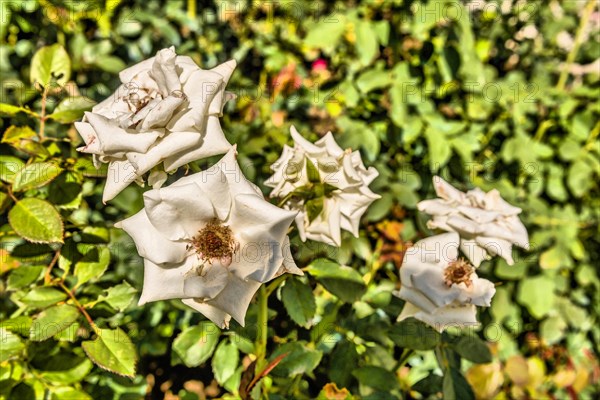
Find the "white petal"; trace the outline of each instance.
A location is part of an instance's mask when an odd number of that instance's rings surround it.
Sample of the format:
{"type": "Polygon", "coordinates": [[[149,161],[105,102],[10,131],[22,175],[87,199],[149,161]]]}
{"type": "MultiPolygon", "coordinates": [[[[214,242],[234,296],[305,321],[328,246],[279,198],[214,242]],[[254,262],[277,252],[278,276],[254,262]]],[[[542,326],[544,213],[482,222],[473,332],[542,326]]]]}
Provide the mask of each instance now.
{"type": "Polygon", "coordinates": [[[240,194],[233,198],[233,206],[228,222],[239,240],[241,247],[229,269],[242,279],[250,279],[260,282],[266,282],[272,279],[283,263],[283,246],[289,227],[297,212],[288,211],[275,206],[255,194],[240,194]]]}
{"type": "Polygon", "coordinates": [[[85,114],[86,118],[95,131],[101,143],[102,149],[105,153],[124,152],[131,151],[145,153],[158,137],[157,132],[143,132],[137,133],[133,132],[129,132],[116,125],[106,118],[100,115],[87,112],[85,114]]]}
{"type": "MultiPolygon", "coordinates": [[[[205,262],[201,270],[195,269],[200,273],[188,273],[183,283],[184,291],[184,295],[178,298],[189,298],[209,300],[215,298],[227,285],[230,279],[230,275],[226,268],[218,262],[211,263],[205,262]]],[[[203,263],[194,256],[198,264],[203,263]]]]}
{"type": "Polygon", "coordinates": [[[470,237],[483,233],[483,225],[477,223],[467,218],[457,215],[453,215],[448,218],[446,223],[455,230],[461,234],[461,236],[470,237]]]}
{"type": "Polygon", "coordinates": [[[227,286],[213,299],[205,302],[225,312],[233,317],[241,326],[245,326],[245,315],[248,307],[254,295],[259,288],[261,283],[250,280],[251,281],[245,281],[236,277],[235,275],[231,275],[227,286]]]}
{"type": "Polygon", "coordinates": [[[344,151],[337,143],[334,138],[332,133],[330,131],[320,139],[315,142],[315,145],[326,149],[327,153],[328,154],[336,158],[338,158],[344,155],[344,151]]]}
{"type": "Polygon", "coordinates": [[[218,118],[213,116],[209,116],[201,144],[194,148],[179,152],[169,156],[164,161],[164,167],[166,171],[171,171],[175,170],[181,166],[191,162],[216,155],[223,154],[227,152],[231,148],[231,144],[227,140],[224,135],[218,118]]]}
{"type": "Polygon", "coordinates": [[[181,84],[176,69],[176,55],[173,49],[167,48],[158,51],[151,69],[151,75],[158,85],[161,94],[165,97],[174,91],[181,90],[181,84]]]}
{"type": "Polygon", "coordinates": [[[295,143],[295,145],[304,151],[312,155],[319,155],[326,154],[326,150],[314,144],[307,140],[298,132],[296,128],[292,124],[290,131],[292,137],[295,143]]]}
{"type": "Polygon", "coordinates": [[[349,189],[338,194],[334,194],[333,198],[339,199],[340,205],[340,211],[343,217],[341,227],[351,232],[356,237],[358,237],[361,218],[371,203],[382,197],[372,192],[367,186],[360,186],[360,187],[349,189]]]}
{"type": "MultiPolygon", "coordinates": [[[[183,93],[179,92],[174,92],[167,97],[161,100],[149,110],[149,114],[144,118],[138,129],[140,131],[147,131],[148,129],[164,127],[171,118],[175,112],[185,101],[183,93]]],[[[150,106],[149,104],[146,108],[150,106]]]]}
{"type": "Polygon", "coordinates": [[[197,301],[193,299],[182,299],[183,303],[201,313],[210,320],[217,325],[220,329],[228,329],[231,316],[224,311],[216,307],[203,302],[197,301]]]}
{"type": "Polygon", "coordinates": [[[446,233],[429,237],[421,240],[416,243],[406,251],[401,269],[402,274],[402,269],[407,266],[411,268],[419,268],[423,263],[436,265],[441,269],[445,268],[450,263],[456,260],[458,256],[459,236],[455,233],[446,233]]]}
{"type": "Polygon", "coordinates": [[[457,212],[456,207],[452,205],[448,202],[444,200],[438,199],[427,199],[429,200],[424,200],[418,203],[417,206],[418,210],[427,214],[432,215],[449,215],[457,212]]]}
{"type": "Polygon", "coordinates": [[[184,279],[186,274],[194,267],[193,263],[195,257],[192,256],[177,264],[170,264],[167,266],[160,266],[147,259],[144,259],[144,272],[143,289],[137,305],[142,305],[150,302],[162,300],[175,299],[184,297],[184,279]]]}
{"type": "Polygon", "coordinates": [[[403,283],[400,289],[396,294],[396,296],[404,300],[408,303],[414,304],[416,306],[429,312],[432,312],[440,306],[436,304],[421,291],[407,286],[403,283]]]}
{"type": "Polygon", "coordinates": [[[149,260],[156,264],[177,264],[183,261],[187,257],[186,243],[170,241],[159,232],[152,224],[148,218],[145,209],[115,225],[117,227],[124,229],[133,239],[140,256],[149,260]]]}
{"type": "Polygon", "coordinates": [[[485,248],[484,248],[479,244],[478,240],[472,239],[462,239],[460,245],[461,250],[470,261],[476,268],[480,266],[481,262],[485,260],[489,260],[490,258],[485,248]]]}
{"type": "Polygon", "coordinates": [[[463,204],[466,204],[466,195],[452,186],[439,176],[434,176],[433,181],[434,186],[436,193],[440,198],[463,204]]]}
{"type": "Polygon", "coordinates": [[[309,239],[322,242],[328,244],[339,247],[341,244],[341,222],[340,203],[332,198],[326,198],[324,201],[323,210],[309,225],[308,220],[306,213],[303,223],[305,230],[306,237],[309,239]]]}
{"type": "Polygon", "coordinates": [[[512,257],[512,244],[508,241],[502,239],[479,236],[475,238],[476,242],[488,252],[492,255],[497,255],[505,259],[508,265],[513,265],[514,261],[512,257]]]}
{"type": "Polygon", "coordinates": [[[464,215],[475,222],[480,224],[492,222],[493,221],[500,217],[500,215],[497,211],[493,210],[486,210],[474,207],[468,206],[458,206],[457,209],[464,215]]]}
{"type": "Polygon", "coordinates": [[[115,197],[124,189],[138,178],[135,168],[129,161],[125,160],[125,161],[111,161],[108,168],[106,181],[103,193],[103,204],[115,197]]]}
{"type": "Polygon", "coordinates": [[[170,156],[185,150],[190,150],[199,147],[202,143],[202,139],[200,134],[196,132],[172,132],[159,140],[145,153],[133,152],[127,153],[127,157],[130,162],[135,165],[138,175],[143,174],[170,156]]]}
{"type": "Polygon", "coordinates": [[[84,122],[75,122],[74,125],[80,135],[83,139],[86,144],[84,147],[80,147],[76,150],[86,153],[97,154],[102,154],[102,147],[99,139],[95,131],[92,126],[88,123],[84,122]]]}
{"type": "Polygon", "coordinates": [[[173,240],[191,239],[201,229],[216,216],[211,200],[198,185],[191,183],[184,185],[172,186],[150,191],[144,193],[145,210],[152,225],[167,238],[173,240]]]}

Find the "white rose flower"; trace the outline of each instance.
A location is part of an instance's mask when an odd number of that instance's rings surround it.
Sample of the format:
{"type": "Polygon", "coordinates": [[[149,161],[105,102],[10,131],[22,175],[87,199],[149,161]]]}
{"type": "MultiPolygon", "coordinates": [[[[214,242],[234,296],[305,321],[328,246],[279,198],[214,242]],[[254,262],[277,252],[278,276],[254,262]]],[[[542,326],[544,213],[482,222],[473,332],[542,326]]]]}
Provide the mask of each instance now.
{"type": "Polygon", "coordinates": [[[418,242],[406,252],[400,271],[401,289],[393,294],[407,301],[398,319],[399,321],[411,317],[420,320],[441,332],[452,325],[461,327],[478,324],[476,316],[476,306],[490,306],[491,300],[495,293],[493,282],[478,277],[473,266],[463,259],[458,258],[459,237],[457,233],[446,233],[427,238],[418,242]]]}
{"type": "Polygon", "coordinates": [[[166,299],[182,299],[185,304],[197,310],[221,327],[228,327],[231,316],[243,326],[245,314],[250,302],[260,285],[286,272],[302,275],[291,256],[287,231],[297,213],[276,207],[265,200],[260,190],[244,177],[235,159],[234,147],[215,166],[205,171],[182,178],[169,186],[144,193],[145,208],[133,216],[117,224],[134,239],[139,255],[144,258],[144,285],[139,304],[166,299]]]}
{"type": "Polygon", "coordinates": [[[236,65],[234,59],[209,70],[200,69],[189,56],[177,56],[173,47],[158,51],[157,55],[122,71],[119,76],[122,84],[115,93],[86,113],[83,122],[76,122],[75,127],[86,143],[79,151],[92,154],[96,168],[102,163],[109,163],[107,180],[103,195],[104,202],[113,198],[133,181],[140,181],[142,175],[158,164],[162,162],[166,171],[171,171],[189,162],[215,155],[226,153],[231,146],[227,141],[221,129],[219,121],[225,102],[235,96],[224,90],[236,65]]]}
{"type": "Polygon", "coordinates": [[[438,228],[442,230],[458,232],[461,236],[460,247],[462,251],[477,268],[484,259],[489,259],[491,255],[498,255],[506,260],[509,265],[513,265],[512,252],[512,245],[514,244],[525,249],[529,248],[528,232],[518,216],[522,210],[507,203],[495,189],[487,193],[477,188],[464,193],[456,189],[437,175],[433,180],[436,192],[440,199],[425,200],[418,203],[418,209],[434,217],[427,224],[431,229],[438,228]]]}
{"type": "Polygon", "coordinates": [[[301,240],[311,239],[338,246],[341,246],[341,229],[349,231],[358,238],[360,219],[370,204],[381,196],[372,192],[367,186],[379,175],[374,167],[365,168],[358,151],[343,150],[337,143],[330,132],[313,144],[302,137],[292,125],[291,135],[295,143],[294,148],[285,145],[281,156],[271,167],[274,173],[264,184],[274,188],[269,196],[283,198],[285,208],[299,211],[296,221],[301,240]]]}

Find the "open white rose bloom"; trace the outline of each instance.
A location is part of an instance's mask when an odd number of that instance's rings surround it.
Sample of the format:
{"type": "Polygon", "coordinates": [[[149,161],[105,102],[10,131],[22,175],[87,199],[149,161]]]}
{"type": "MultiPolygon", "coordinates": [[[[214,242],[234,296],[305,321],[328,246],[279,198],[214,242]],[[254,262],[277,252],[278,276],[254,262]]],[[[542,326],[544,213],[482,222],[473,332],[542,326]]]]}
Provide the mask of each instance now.
{"type": "Polygon", "coordinates": [[[235,158],[234,147],[215,166],[205,171],[182,178],[168,187],[150,190],[144,194],[144,207],[140,212],[118,224],[134,239],[139,254],[144,258],[144,284],[139,304],[166,299],[182,299],[185,304],[197,310],[221,327],[228,327],[231,316],[243,326],[246,311],[253,296],[262,284],[286,272],[302,275],[291,256],[287,231],[297,213],[276,207],[265,200],[259,189],[244,177],[235,158]]]}
{"type": "Polygon", "coordinates": [[[373,167],[365,168],[358,151],[344,150],[337,144],[330,131],[314,144],[303,138],[292,125],[291,134],[294,141],[294,147],[285,145],[281,156],[271,167],[273,174],[264,184],[274,188],[269,196],[285,199],[283,206],[287,209],[298,211],[296,222],[301,240],[310,239],[338,246],[341,246],[341,229],[349,231],[358,238],[360,219],[370,204],[381,196],[372,192],[368,186],[379,174],[373,167]]]}
{"type": "Polygon", "coordinates": [[[458,233],[445,233],[418,241],[415,245],[407,250],[400,271],[401,289],[393,294],[407,301],[398,319],[399,321],[411,317],[420,320],[441,332],[449,327],[464,327],[478,324],[476,316],[476,306],[490,306],[491,300],[495,293],[493,282],[478,277],[473,266],[465,260],[458,257],[459,237],[458,233]]]}
{"type": "Polygon", "coordinates": [[[229,61],[210,70],[200,69],[189,56],[176,56],[173,48],[159,50],[157,55],[122,71],[119,76],[122,83],[115,93],[86,113],[83,122],[76,122],[75,126],[85,143],[78,151],[93,154],[94,163],[98,168],[101,163],[108,163],[108,174],[103,196],[104,203],[113,198],[133,181],[140,181],[143,174],[162,162],[166,171],[171,171],[189,162],[215,155],[226,153],[231,146],[226,139],[220,126],[219,117],[227,100],[235,96],[224,91],[236,65],[235,61],[229,61]]]}
{"type": "Polygon", "coordinates": [[[441,178],[437,176],[433,179],[435,190],[440,199],[425,200],[418,203],[418,209],[434,217],[428,222],[428,227],[432,229],[437,228],[446,231],[453,231],[459,233],[461,238],[460,245],[461,251],[468,257],[475,267],[479,266],[482,261],[493,255],[497,255],[505,259],[509,265],[513,265],[512,250],[512,244],[529,249],[528,232],[518,216],[522,210],[507,203],[495,189],[486,193],[480,189],[476,188],[465,193],[456,189],[441,178]]]}

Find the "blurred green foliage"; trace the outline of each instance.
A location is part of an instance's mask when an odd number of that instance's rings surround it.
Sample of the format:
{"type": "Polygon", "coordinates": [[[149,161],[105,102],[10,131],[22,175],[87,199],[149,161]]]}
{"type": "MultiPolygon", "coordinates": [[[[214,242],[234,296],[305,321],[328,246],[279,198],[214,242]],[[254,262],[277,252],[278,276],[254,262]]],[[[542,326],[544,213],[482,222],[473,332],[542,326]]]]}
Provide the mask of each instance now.
{"type": "Polygon", "coordinates": [[[240,382],[249,383],[257,328],[256,305],[250,307],[246,329],[236,325],[224,332],[177,302],[163,302],[137,307],[132,302],[142,281],[142,265],[130,238],[111,224],[141,209],[141,187],[130,187],[107,206],[101,203],[104,172],[74,150],[82,142],[70,124],[119,85],[117,72],[171,45],[206,69],[233,57],[239,65],[228,88],[239,97],[228,106],[222,123],[229,140],[239,144],[239,160],[248,178],[261,185],[286,142],[291,123],[314,139],[331,129],[342,146],[357,148],[381,174],[371,187],[382,196],[368,211],[360,238],[345,236],[341,249],[294,241],[296,261],[309,272],[304,279],[291,278],[269,301],[269,360],[278,364],[250,393],[255,398],[268,391],[270,398],[438,398],[442,390],[447,398],[591,398],[598,393],[600,206],[600,142],[599,11],[594,1],[503,2],[415,1],[242,1],[0,0],[0,108],[3,135],[0,147],[1,268],[1,316],[0,398],[105,399],[162,398],[166,392],[186,400],[239,394],[240,382]],[[498,189],[504,198],[524,209],[522,216],[529,230],[532,250],[515,254],[516,265],[510,266],[500,259],[483,263],[480,275],[500,283],[491,308],[482,314],[483,327],[465,342],[453,335],[432,333],[412,344],[407,325],[394,324],[403,302],[389,293],[398,285],[397,271],[407,244],[431,233],[414,207],[418,201],[434,196],[430,178],[437,173],[460,188],[498,189]],[[88,321],[96,325],[101,340],[94,340],[88,321]],[[443,379],[435,358],[447,361],[443,379]],[[489,341],[492,359],[484,345],[476,337],[489,341]]]}

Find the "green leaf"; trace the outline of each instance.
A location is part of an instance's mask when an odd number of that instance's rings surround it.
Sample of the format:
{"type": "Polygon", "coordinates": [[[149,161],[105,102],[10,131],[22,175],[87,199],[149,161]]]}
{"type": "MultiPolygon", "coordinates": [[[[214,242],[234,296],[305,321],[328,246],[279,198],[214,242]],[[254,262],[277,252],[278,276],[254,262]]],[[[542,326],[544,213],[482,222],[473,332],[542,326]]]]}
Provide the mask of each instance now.
{"type": "Polygon", "coordinates": [[[48,339],[68,328],[76,321],[79,316],[79,312],[77,308],[66,304],[61,304],[49,308],[40,313],[34,320],[30,328],[29,336],[32,341],[43,341],[48,339]]]}
{"type": "Polygon", "coordinates": [[[15,175],[26,165],[21,159],[12,156],[2,155],[0,158],[0,179],[5,182],[10,183],[14,182],[15,175]]]}
{"type": "Polygon", "coordinates": [[[474,394],[469,384],[458,369],[454,368],[448,368],[450,369],[445,371],[443,382],[443,396],[444,400],[475,400],[474,394]]]}
{"type": "Polygon", "coordinates": [[[50,119],[56,120],[57,122],[65,124],[71,123],[80,120],[83,116],[85,111],[89,111],[96,104],[93,100],[83,96],[78,96],[74,97],[69,97],[60,102],[53,112],[53,113],[47,116],[50,119]]]}
{"type": "Polygon", "coordinates": [[[112,307],[119,311],[125,310],[129,305],[137,292],[137,290],[130,286],[127,282],[123,282],[123,283],[107,289],[104,294],[98,297],[98,301],[103,301],[107,303],[112,307]]]}
{"type": "Polygon", "coordinates": [[[91,396],[85,392],[71,387],[59,387],[57,388],[52,388],[51,392],[52,394],[51,400],[94,400],[91,396]]]}
{"type": "Polygon", "coordinates": [[[324,197],[319,197],[306,201],[305,206],[308,219],[310,224],[320,215],[323,210],[324,204],[324,197]]]}
{"type": "Polygon", "coordinates": [[[373,388],[387,392],[399,388],[399,383],[397,377],[391,372],[383,368],[376,366],[366,366],[354,370],[352,373],[358,380],[361,385],[369,386],[373,388]]]}
{"type": "Polygon", "coordinates": [[[21,112],[25,113],[32,116],[39,117],[37,113],[34,112],[27,108],[13,105],[4,103],[0,103],[0,114],[8,115],[9,116],[13,116],[21,112]]]}
{"type": "Polygon", "coordinates": [[[18,356],[22,352],[25,347],[20,338],[15,334],[3,327],[0,327],[0,335],[1,345],[0,358],[0,362],[3,362],[13,357],[18,356]]]}
{"type": "Polygon", "coordinates": [[[445,165],[450,158],[452,152],[450,144],[444,135],[430,125],[425,130],[424,134],[428,144],[430,168],[434,172],[439,170],[443,166],[445,165]]]}
{"type": "Polygon", "coordinates": [[[101,178],[107,176],[108,164],[104,163],[102,165],[99,169],[96,168],[91,160],[86,158],[78,158],[73,167],[74,171],[81,172],[83,176],[90,177],[97,177],[101,178]]]}
{"type": "Polygon", "coordinates": [[[200,365],[210,358],[217,344],[220,334],[219,328],[211,322],[203,321],[197,325],[189,327],[180,333],[175,339],[173,343],[173,349],[176,354],[180,356],[186,366],[191,367],[195,367],[200,365]]]}
{"type": "Polygon", "coordinates": [[[61,218],[59,214],[51,204],[44,200],[33,198],[26,198],[17,202],[8,214],[9,222],[15,232],[28,241],[36,243],[63,243],[63,226],[61,218]]]}
{"type": "Polygon", "coordinates": [[[59,385],[71,385],[84,379],[93,367],[93,363],[86,357],[63,356],[64,353],[59,353],[58,357],[54,357],[48,364],[44,365],[44,370],[39,371],[44,377],[44,379],[59,385]]]}
{"type": "Polygon", "coordinates": [[[339,13],[334,13],[335,17],[320,18],[318,22],[308,28],[308,34],[304,39],[303,44],[308,47],[323,49],[327,53],[335,49],[337,43],[341,38],[346,28],[346,22],[343,14],[339,13]],[[335,18],[335,21],[331,21],[330,18],[335,18]],[[326,37],[329,40],[322,40],[326,37]]]}
{"type": "Polygon", "coordinates": [[[82,347],[86,354],[95,364],[104,369],[116,374],[133,378],[135,375],[137,356],[135,347],[126,333],[119,328],[114,329],[97,329],[97,336],[95,340],[85,341],[82,343],[82,347]]]}
{"type": "Polygon", "coordinates": [[[436,347],[441,341],[441,335],[431,327],[420,321],[413,318],[408,318],[392,326],[389,332],[389,336],[399,347],[417,350],[430,350],[436,347]]]}
{"type": "Polygon", "coordinates": [[[492,356],[488,346],[483,340],[473,335],[463,335],[452,345],[453,350],[463,358],[475,363],[481,364],[490,363],[492,360],[492,356]]]}
{"type": "Polygon", "coordinates": [[[350,303],[360,299],[366,290],[366,286],[360,274],[355,270],[346,266],[341,266],[335,262],[322,258],[313,261],[309,266],[308,271],[311,275],[329,291],[338,297],[342,301],[350,303]]]}
{"type": "Polygon", "coordinates": [[[70,78],[71,70],[71,65],[69,56],[65,49],[60,44],[56,44],[49,46],[45,46],[38,50],[34,55],[31,62],[30,80],[32,84],[36,84],[45,87],[54,81],[61,86],[65,85],[70,78]]]}
{"type": "Polygon", "coordinates": [[[215,352],[212,361],[212,368],[215,378],[220,385],[223,385],[227,380],[233,376],[237,368],[239,360],[239,353],[236,345],[229,340],[225,340],[220,343],[215,352]]]}
{"type": "Polygon", "coordinates": [[[312,161],[307,158],[306,159],[305,158],[307,175],[309,182],[314,183],[320,183],[321,179],[319,171],[312,161]]]}
{"type": "Polygon", "coordinates": [[[47,200],[60,209],[73,209],[78,208],[81,203],[82,193],[81,179],[79,173],[68,171],[63,173],[50,183],[48,190],[48,195],[47,200]]]}
{"type": "Polygon", "coordinates": [[[19,171],[14,178],[13,187],[13,191],[18,192],[27,190],[43,186],[47,184],[57,177],[63,170],[53,162],[39,162],[37,163],[33,163],[26,166],[19,171]]]}
{"type": "Polygon", "coordinates": [[[555,297],[554,291],[555,287],[555,281],[550,277],[543,275],[531,277],[520,282],[517,295],[517,299],[519,303],[527,307],[530,313],[537,319],[541,319],[549,313],[553,309],[555,297]]]}
{"type": "Polygon", "coordinates": [[[316,304],[314,295],[309,285],[305,284],[295,277],[287,279],[281,293],[282,300],[287,312],[294,322],[305,327],[314,316],[316,311],[316,304]]]}
{"type": "Polygon", "coordinates": [[[77,287],[90,280],[98,277],[104,273],[108,267],[110,262],[110,250],[106,247],[98,247],[94,246],[86,252],[83,258],[75,265],[74,274],[78,278],[77,287]]]}
{"type": "Polygon", "coordinates": [[[311,349],[305,346],[304,342],[289,342],[276,349],[268,360],[272,361],[283,354],[287,354],[276,367],[272,371],[273,375],[283,377],[288,377],[300,374],[308,373],[314,370],[319,363],[322,357],[322,352],[317,350],[311,349]]]}
{"type": "Polygon", "coordinates": [[[373,90],[384,88],[392,83],[391,72],[383,69],[383,63],[378,63],[376,68],[370,69],[362,73],[356,81],[356,85],[361,92],[365,94],[373,90]]]}
{"type": "Polygon", "coordinates": [[[41,274],[45,267],[43,266],[22,266],[17,269],[11,272],[8,278],[7,283],[7,290],[12,290],[19,289],[31,284],[39,278],[41,274]]]}
{"type": "Polygon", "coordinates": [[[38,141],[37,134],[28,126],[10,126],[4,133],[1,142],[9,144],[16,149],[27,153],[38,158],[46,158],[49,154],[48,150],[38,141]]]}
{"type": "Polygon", "coordinates": [[[30,328],[32,321],[31,317],[22,315],[17,317],[11,318],[0,322],[0,327],[4,328],[10,331],[18,334],[22,336],[28,336],[30,328]]]}
{"type": "Polygon", "coordinates": [[[37,287],[28,292],[25,296],[19,300],[24,303],[33,307],[37,307],[41,308],[49,306],[57,303],[66,299],[67,298],[67,294],[54,288],[48,287],[37,287]]]}
{"type": "Polygon", "coordinates": [[[371,62],[379,52],[379,44],[377,40],[377,35],[371,22],[366,20],[358,20],[355,22],[356,44],[356,50],[359,61],[363,66],[370,64],[371,62]]]}

